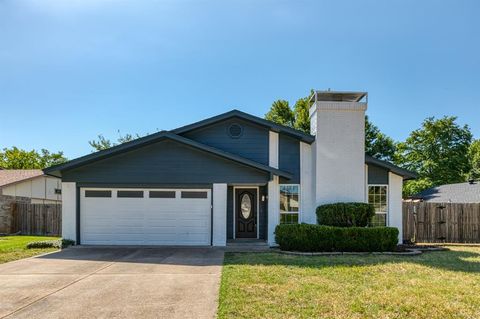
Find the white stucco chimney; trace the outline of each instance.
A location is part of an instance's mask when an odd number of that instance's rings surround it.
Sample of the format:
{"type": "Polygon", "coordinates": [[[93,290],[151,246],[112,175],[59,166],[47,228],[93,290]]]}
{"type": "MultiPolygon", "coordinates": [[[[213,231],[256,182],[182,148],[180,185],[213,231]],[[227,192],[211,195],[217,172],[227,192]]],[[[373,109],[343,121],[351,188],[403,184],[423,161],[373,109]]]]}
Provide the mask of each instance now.
{"type": "Polygon", "coordinates": [[[367,92],[350,92],[316,91],[311,100],[312,105],[310,109],[311,132],[316,138],[312,151],[315,174],[315,205],[337,202],[365,202],[365,112],[367,108],[367,92]]]}

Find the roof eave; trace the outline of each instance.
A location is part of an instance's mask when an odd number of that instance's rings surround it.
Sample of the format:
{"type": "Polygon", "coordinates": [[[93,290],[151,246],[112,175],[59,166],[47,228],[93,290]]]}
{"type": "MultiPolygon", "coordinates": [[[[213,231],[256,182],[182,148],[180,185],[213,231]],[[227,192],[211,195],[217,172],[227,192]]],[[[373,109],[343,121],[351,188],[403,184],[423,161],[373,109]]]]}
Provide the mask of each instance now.
{"type": "Polygon", "coordinates": [[[99,151],[73,160],[62,164],[43,169],[44,174],[56,177],[62,177],[62,171],[72,169],[86,165],[96,161],[101,160],[120,153],[133,150],[140,147],[165,139],[173,140],[203,151],[211,153],[218,156],[223,157],[247,166],[251,167],[283,177],[290,179],[294,176],[287,172],[259,163],[228,152],[223,151],[212,147],[166,131],[163,131],[158,133],[113,147],[106,150],[99,151]]]}
{"type": "Polygon", "coordinates": [[[418,175],[414,172],[405,169],[397,166],[387,161],[381,160],[376,158],[369,155],[365,155],[365,161],[367,164],[371,164],[376,165],[382,167],[395,174],[403,177],[403,180],[410,180],[418,178],[418,175]]]}

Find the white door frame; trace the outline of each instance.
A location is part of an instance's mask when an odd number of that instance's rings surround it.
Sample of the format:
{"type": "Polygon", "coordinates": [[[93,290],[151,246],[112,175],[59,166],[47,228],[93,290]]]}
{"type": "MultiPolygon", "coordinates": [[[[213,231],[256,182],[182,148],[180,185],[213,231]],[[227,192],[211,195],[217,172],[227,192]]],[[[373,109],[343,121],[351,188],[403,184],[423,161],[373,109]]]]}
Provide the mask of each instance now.
{"type": "Polygon", "coordinates": [[[260,214],[259,208],[259,204],[260,200],[259,195],[259,186],[234,186],[233,189],[233,210],[232,208],[233,214],[233,239],[236,239],[236,204],[235,200],[236,198],[236,194],[235,190],[238,189],[256,189],[257,193],[257,221],[256,225],[257,231],[257,235],[256,239],[259,239],[259,212],[260,214]]]}

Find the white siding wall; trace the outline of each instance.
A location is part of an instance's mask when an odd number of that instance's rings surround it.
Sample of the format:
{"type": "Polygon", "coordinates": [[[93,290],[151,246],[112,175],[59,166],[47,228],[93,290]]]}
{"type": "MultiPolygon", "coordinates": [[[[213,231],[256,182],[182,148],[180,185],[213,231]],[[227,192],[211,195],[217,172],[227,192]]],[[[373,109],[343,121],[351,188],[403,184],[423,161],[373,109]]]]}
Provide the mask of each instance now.
{"type": "Polygon", "coordinates": [[[68,182],[62,182],[62,193],[63,197],[62,210],[62,238],[67,239],[76,240],[76,202],[77,198],[76,189],[76,183],[68,182]]]}
{"type": "Polygon", "coordinates": [[[271,246],[275,245],[275,237],[274,233],[275,231],[275,227],[279,224],[280,216],[279,217],[280,211],[279,188],[279,176],[274,176],[273,180],[268,183],[268,242],[271,246]]]}
{"type": "Polygon", "coordinates": [[[61,180],[57,178],[44,176],[40,176],[35,178],[21,182],[8,186],[2,188],[2,194],[12,196],[27,197],[32,199],[32,203],[41,203],[50,204],[57,203],[61,202],[61,194],[55,194],[55,188],[61,189],[61,180]]]}
{"type": "Polygon", "coordinates": [[[366,107],[366,103],[348,102],[315,102],[310,111],[312,125],[314,122],[316,136],[315,155],[316,181],[315,190],[316,188],[315,205],[335,202],[350,201],[365,202],[365,164],[364,131],[365,123],[364,119],[366,107]]]}
{"type": "MultiPolygon", "coordinates": [[[[271,245],[275,245],[274,233],[275,229],[279,222],[280,207],[279,198],[279,176],[274,176],[272,181],[268,183],[268,237],[268,243],[271,245]]],[[[278,133],[270,131],[269,136],[269,166],[276,168],[278,168],[279,164],[279,137],[278,133]]]]}
{"type": "Polygon", "coordinates": [[[227,184],[213,184],[213,241],[212,246],[226,246],[227,234],[226,235],[227,225],[227,184]]]}
{"type": "Polygon", "coordinates": [[[402,195],[403,179],[401,176],[394,174],[390,172],[389,175],[388,200],[389,205],[388,218],[388,226],[397,227],[399,231],[399,243],[403,243],[403,238],[402,233],[403,229],[402,222],[403,219],[402,214],[402,195]]]}
{"type": "Polygon", "coordinates": [[[314,183],[314,172],[312,152],[312,146],[304,142],[300,142],[300,212],[300,218],[299,222],[315,224],[316,222],[316,218],[314,200],[315,196],[314,183]]]}

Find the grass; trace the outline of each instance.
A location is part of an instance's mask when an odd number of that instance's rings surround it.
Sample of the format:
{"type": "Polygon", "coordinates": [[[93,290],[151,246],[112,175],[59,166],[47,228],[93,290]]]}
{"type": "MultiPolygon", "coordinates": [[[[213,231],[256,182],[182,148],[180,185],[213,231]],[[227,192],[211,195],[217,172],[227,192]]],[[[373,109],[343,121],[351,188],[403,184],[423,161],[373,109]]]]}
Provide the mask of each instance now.
{"type": "Polygon", "coordinates": [[[29,249],[25,248],[27,244],[34,241],[51,240],[58,239],[58,237],[36,236],[5,236],[0,238],[0,264],[3,263],[33,256],[43,253],[58,250],[55,248],[29,249]]]}
{"type": "Polygon", "coordinates": [[[292,256],[273,253],[226,253],[222,276],[218,318],[443,318],[480,318],[480,246],[452,246],[450,251],[425,253],[419,256],[395,256],[375,255],[353,256],[292,256]]]}

